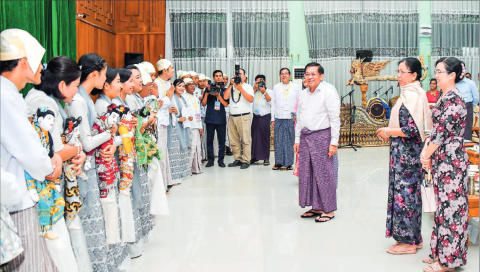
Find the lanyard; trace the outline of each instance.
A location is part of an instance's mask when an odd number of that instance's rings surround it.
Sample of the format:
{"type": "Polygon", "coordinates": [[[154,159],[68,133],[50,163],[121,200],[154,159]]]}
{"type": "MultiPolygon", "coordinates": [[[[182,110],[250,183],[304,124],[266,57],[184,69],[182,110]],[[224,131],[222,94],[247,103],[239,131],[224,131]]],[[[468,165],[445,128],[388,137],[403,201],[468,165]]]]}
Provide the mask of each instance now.
{"type": "Polygon", "coordinates": [[[164,91],[164,96],[166,96],[166,91],[165,87],[163,83],[163,81],[159,76],[158,78],[159,80],[162,85],[162,87],[164,91]]]}
{"type": "Polygon", "coordinates": [[[289,92],[290,88],[290,83],[289,83],[286,95],[285,92],[285,90],[283,84],[282,85],[284,95],[285,99],[286,102],[288,99],[289,92]]]}
{"type": "Polygon", "coordinates": [[[194,105],[196,112],[197,110],[198,106],[196,102],[193,102],[195,101],[191,98],[190,94],[187,93],[187,95],[190,99],[191,100],[193,105],[194,105]]]}
{"type": "Polygon", "coordinates": [[[263,94],[259,91],[257,91],[261,94],[258,96],[257,97],[256,103],[257,102],[258,103],[263,94]]]}

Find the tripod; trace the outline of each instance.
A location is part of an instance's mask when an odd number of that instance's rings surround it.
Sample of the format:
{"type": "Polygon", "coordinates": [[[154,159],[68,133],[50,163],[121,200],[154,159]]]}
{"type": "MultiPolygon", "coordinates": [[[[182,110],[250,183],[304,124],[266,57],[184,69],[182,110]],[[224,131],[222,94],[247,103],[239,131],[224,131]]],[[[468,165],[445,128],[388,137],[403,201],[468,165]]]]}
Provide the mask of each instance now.
{"type": "Polygon", "coordinates": [[[352,108],[352,100],[353,92],[355,91],[353,88],[353,90],[344,96],[342,97],[342,101],[346,96],[350,96],[350,110],[349,108],[350,113],[350,117],[349,124],[350,122],[349,135],[349,143],[346,145],[341,146],[338,148],[350,147],[357,151],[356,147],[357,148],[361,148],[361,146],[353,144],[352,137],[352,126],[354,115],[353,117],[352,108]]]}

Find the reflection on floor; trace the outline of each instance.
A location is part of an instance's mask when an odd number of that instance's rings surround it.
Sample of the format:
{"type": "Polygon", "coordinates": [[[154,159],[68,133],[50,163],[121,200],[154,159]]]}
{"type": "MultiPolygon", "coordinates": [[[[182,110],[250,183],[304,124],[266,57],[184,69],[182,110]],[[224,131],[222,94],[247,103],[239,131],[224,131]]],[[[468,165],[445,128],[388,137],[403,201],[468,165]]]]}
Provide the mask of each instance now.
{"type": "MultiPolygon", "coordinates": [[[[351,271],[388,272],[422,271],[425,266],[420,260],[428,255],[433,219],[431,214],[424,214],[422,234],[426,245],[414,255],[393,256],[384,252],[395,240],[385,238],[385,229],[388,177],[388,147],[361,148],[356,152],[350,149],[341,149],[339,153],[340,162],[338,196],[338,211],[331,222],[319,224],[312,219],[301,219],[300,215],[304,210],[298,206],[298,182],[292,171],[271,171],[275,159],[272,152],[271,166],[253,165],[248,169],[211,167],[204,169],[204,174],[191,177],[177,187],[172,188],[169,201],[171,215],[158,219],[155,229],[155,240],[145,244],[145,252],[142,257],[132,260],[132,271],[188,272],[192,271],[219,272],[267,272],[320,271],[331,272],[351,271]]],[[[471,245],[468,254],[468,265],[455,271],[479,271],[479,245],[471,245]]],[[[231,162],[233,158],[227,155],[225,163],[231,162]]]]}

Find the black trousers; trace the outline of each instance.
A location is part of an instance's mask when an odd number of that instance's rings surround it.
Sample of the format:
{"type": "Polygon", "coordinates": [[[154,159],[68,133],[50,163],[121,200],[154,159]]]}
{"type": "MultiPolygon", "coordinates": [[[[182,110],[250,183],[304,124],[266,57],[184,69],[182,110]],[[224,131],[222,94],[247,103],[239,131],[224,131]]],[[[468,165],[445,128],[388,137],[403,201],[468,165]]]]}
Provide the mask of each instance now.
{"type": "Polygon", "coordinates": [[[214,162],[214,147],[213,145],[215,132],[216,130],[218,143],[219,144],[218,157],[218,161],[219,163],[224,161],[225,153],[226,131],[226,124],[211,124],[207,123],[206,125],[207,133],[207,144],[208,162],[214,162]]]}
{"type": "Polygon", "coordinates": [[[472,140],[472,135],[473,119],[473,106],[472,102],[467,102],[466,104],[467,112],[466,121],[466,125],[464,135],[464,139],[467,140],[472,140]]]}

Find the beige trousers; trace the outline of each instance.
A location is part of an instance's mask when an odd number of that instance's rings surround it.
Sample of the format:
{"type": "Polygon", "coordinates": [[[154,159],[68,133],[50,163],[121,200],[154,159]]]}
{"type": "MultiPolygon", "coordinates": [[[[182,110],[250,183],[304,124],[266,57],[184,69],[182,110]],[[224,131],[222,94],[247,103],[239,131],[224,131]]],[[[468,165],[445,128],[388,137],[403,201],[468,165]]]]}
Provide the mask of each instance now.
{"type": "Polygon", "coordinates": [[[234,157],[234,159],[240,161],[244,163],[250,163],[251,157],[251,115],[247,113],[247,115],[235,117],[231,115],[229,117],[227,132],[228,130],[228,136],[234,157]],[[243,148],[243,155],[242,152],[242,146],[243,148]]]}

